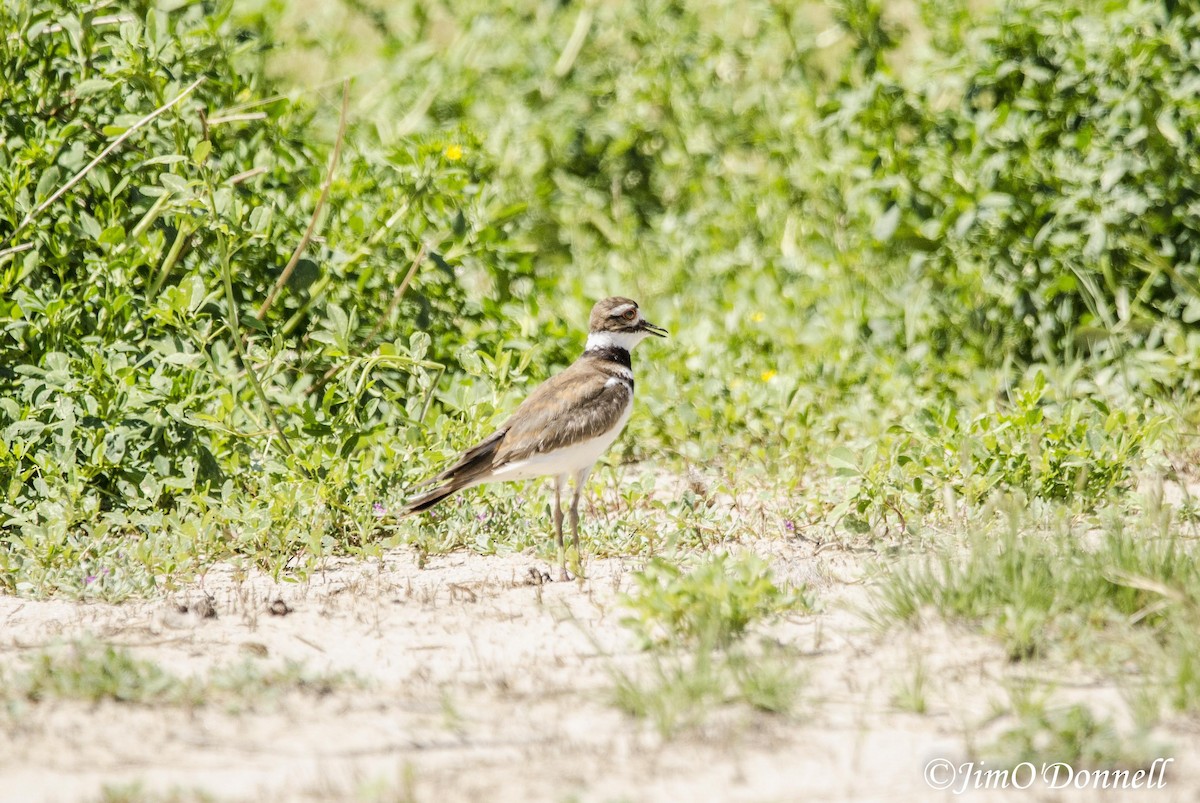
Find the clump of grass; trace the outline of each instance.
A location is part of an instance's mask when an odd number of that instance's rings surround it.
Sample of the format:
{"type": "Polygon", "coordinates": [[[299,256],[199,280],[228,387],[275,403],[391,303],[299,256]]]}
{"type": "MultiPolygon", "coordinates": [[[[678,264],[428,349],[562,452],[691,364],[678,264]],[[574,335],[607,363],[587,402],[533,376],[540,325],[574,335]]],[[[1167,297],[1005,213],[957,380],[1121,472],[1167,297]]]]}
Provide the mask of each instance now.
{"type": "Polygon", "coordinates": [[[702,647],[675,651],[660,649],[651,652],[648,671],[640,676],[616,672],[612,700],[618,708],[633,716],[651,721],[661,736],[667,739],[679,731],[701,725],[714,709],[722,706],[744,704],[757,711],[785,715],[791,713],[798,703],[804,679],[796,667],[797,657],[789,651],[776,647],[753,652],[743,647],[722,651],[702,647]]]}
{"type": "Polygon", "coordinates": [[[1145,731],[1123,732],[1111,718],[1100,716],[1087,706],[1079,703],[1056,705],[1052,703],[1050,694],[1036,689],[1017,687],[1009,690],[1010,703],[1003,713],[1015,720],[990,743],[975,749],[978,756],[994,763],[1011,766],[1024,762],[1051,763],[1062,762],[1075,769],[1101,768],[1106,769],[1147,767],[1153,757],[1164,753],[1163,745],[1154,745],[1145,731]]]}
{"type": "Polygon", "coordinates": [[[213,803],[217,799],[203,790],[174,788],[161,792],[148,790],[142,782],[136,782],[128,784],[105,785],[96,803],[213,803]]]}
{"type": "Polygon", "coordinates": [[[811,603],[802,589],[787,591],[775,584],[770,568],[765,561],[750,555],[735,557],[724,552],[708,556],[687,569],[661,558],[652,559],[643,570],[633,575],[634,589],[623,597],[622,604],[629,614],[621,620],[647,647],[675,643],[704,643],[725,647],[741,637],[753,623],[794,610],[811,610],[811,603]]]}
{"type": "Polygon", "coordinates": [[[911,667],[911,674],[907,680],[901,680],[898,684],[892,698],[892,703],[896,708],[918,714],[924,714],[928,712],[929,704],[929,675],[924,663],[918,655],[911,667]]]}
{"type": "Polygon", "coordinates": [[[620,673],[616,675],[612,701],[620,709],[633,716],[653,722],[660,734],[666,738],[681,728],[699,724],[712,707],[727,700],[727,678],[714,663],[712,656],[708,651],[673,656],[655,655],[648,676],[640,677],[620,673]]]}
{"type": "Polygon", "coordinates": [[[1013,660],[1047,656],[1053,652],[1086,644],[1087,638],[1111,628],[1149,629],[1166,635],[1179,617],[1194,617],[1200,593],[1200,568],[1191,548],[1174,534],[1126,526],[1124,519],[1102,523],[1100,533],[1086,531],[1060,519],[1047,525],[1024,511],[1018,500],[1010,500],[1006,527],[986,527],[967,541],[961,555],[954,547],[941,550],[933,556],[902,565],[889,572],[880,587],[875,619],[881,623],[917,620],[922,610],[931,609],[947,618],[974,624],[999,638],[1013,660]]]}
{"type": "Polygon", "coordinates": [[[28,701],[37,702],[49,699],[73,699],[96,703],[105,700],[118,702],[147,704],[182,701],[186,698],[187,684],[155,664],[135,657],[127,650],[109,645],[77,643],[61,650],[47,650],[36,655],[30,668],[16,679],[14,686],[28,701]]]}
{"type": "Polygon", "coordinates": [[[679,729],[700,724],[714,707],[742,703],[760,711],[785,714],[794,709],[803,680],[795,667],[795,656],[783,648],[766,643],[756,650],[743,643],[750,626],[794,610],[812,608],[802,591],[787,592],[775,584],[768,564],[753,556],[736,557],[720,553],[706,557],[687,570],[658,558],[634,576],[635,587],[622,601],[631,614],[621,621],[649,651],[649,670],[642,676],[615,671],[614,704],[631,715],[651,720],[665,738],[679,729]]]}
{"type": "MultiPolygon", "coordinates": [[[[1012,662],[1083,662],[1126,691],[1141,729],[1152,727],[1168,711],[1193,713],[1200,709],[1200,652],[1200,571],[1193,541],[1186,540],[1163,511],[1145,510],[1080,522],[1051,513],[1048,521],[1033,514],[1016,500],[1010,500],[1003,527],[982,527],[961,549],[949,548],[891,570],[881,581],[872,618],[881,626],[917,621],[931,613],[973,627],[999,640],[1012,662]]],[[[1050,748],[1069,757],[1101,763],[1106,755],[1136,756],[1125,737],[1106,743],[1113,729],[1086,711],[1052,706],[1027,694],[1012,707],[1020,723],[1003,737],[996,751],[1009,756],[1045,755],[1050,748]]]]}
{"type": "Polygon", "coordinates": [[[6,684],[9,698],[21,699],[35,704],[52,699],[77,700],[93,703],[108,701],[127,704],[198,706],[224,702],[232,711],[259,706],[292,691],[322,697],[334,690],[359,681],[347,673],[316,673],[291,660],[280,667],[263,666],[251,661],[215,669],[207,675],[190,678],[180,677],[122,647],[90,641],[81,641],[40,651],[25,670],[13,673],[6,684]]]}

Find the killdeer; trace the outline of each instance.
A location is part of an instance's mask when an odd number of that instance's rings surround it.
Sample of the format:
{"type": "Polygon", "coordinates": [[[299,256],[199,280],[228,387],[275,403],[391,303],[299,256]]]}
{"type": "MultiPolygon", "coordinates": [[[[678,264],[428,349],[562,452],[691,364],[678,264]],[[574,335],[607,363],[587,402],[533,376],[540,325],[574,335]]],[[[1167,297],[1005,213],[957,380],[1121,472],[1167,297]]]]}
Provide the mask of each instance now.
{"type": "Polygon", "coordinates": [[[643,319],[636,302],[624,297],[610,297],[597,302],[590,313],[588,342],[582,355],[569,367],[538,386],[499,429],[463,453],[455,463],[422,485],[437,483],[436,487],[409,501],[404,514],[424,512],[460,490],[487,483],[523,480],[543,476],[555,476],[554,519],[561,578],[568,581],[563,533],[562,494],[570,477],[575,482],[570,504],[570,517],[576,560],[580,561],[578,508],[583,487],[595,462],[620,434],[630,416],[635,392],[630,352],[647,335],[666,337],[666,330],[643,319]]]}

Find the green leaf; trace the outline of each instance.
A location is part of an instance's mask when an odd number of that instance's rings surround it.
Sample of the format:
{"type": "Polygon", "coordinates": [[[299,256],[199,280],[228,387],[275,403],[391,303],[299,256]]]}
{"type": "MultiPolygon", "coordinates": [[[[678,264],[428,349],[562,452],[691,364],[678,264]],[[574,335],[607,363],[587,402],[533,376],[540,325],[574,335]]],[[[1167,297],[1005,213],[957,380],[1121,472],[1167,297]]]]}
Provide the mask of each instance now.
{"type": "Polygon", "coordinates": [[[35,198],[40,201],[48,197],[58,188],[61,172],[57,166],[52,166],[43,172],[38,182],[35,192],[35,198]]]}
{"type": "Polygon", "coordinates": [[[208,140],[201,140],[194,148],[192,154],[192,161],[198,165],[203,164],[208,157],[212,150],[212,143],[208,140]]]}
{"type": "Polygon", "coordinates": [[[99,243],[107,245],[115,245],[124,241],[126,234],[124,227],[119,224],[116,224],[105,229],[99,237],[99,243]]]}
{"type": "Polygon", "coordinates": [[[108,79],[98,78],[85,80],[75,86],[75,94],[77,98],[82,98],[101,93],[111,88],[113,84],[108,79]]]}
{"type": "Polygon", "coordinates": [[[179,194],[186,194],[189,190],[189,183],[183,178],[177,175],[170,173],[163,173],[160,177],[160,181],[165,188],[170,191],[179,194]]]}
{"type": "Polygon", "coordinates": [[[170,154],[168,155],[162,155],[153,157],[146,160],[141,164],[144,166],[149,166],[163,164],[172,164],[180,162],[187,161],[187,157],[177,154],[170,154]]]}
{"type": "Polygon", "coordinates": [[[1178,146],[1184,139],[1182,134],[1172,119],[1173,115],[1170,107],[1163,110],[1156,118],[1156,127],[1166,140],[1172,145],[1178,146]]]}
{"type": "Polygon", "coordinates": [[[410,339],[410,353],[413,360],[422,360],[427,353],[432,340],[428,333],[422,331],[418,331],[413,334],[410,339]]]}
{"type": "Polygon", "coordinates": [[[832,467],[839,470],[847,470],[856,474],[860,472],[858,461],[854,453],[846,447],[835,447],[829,454],[827,458],[828,464],[832,467]]]}

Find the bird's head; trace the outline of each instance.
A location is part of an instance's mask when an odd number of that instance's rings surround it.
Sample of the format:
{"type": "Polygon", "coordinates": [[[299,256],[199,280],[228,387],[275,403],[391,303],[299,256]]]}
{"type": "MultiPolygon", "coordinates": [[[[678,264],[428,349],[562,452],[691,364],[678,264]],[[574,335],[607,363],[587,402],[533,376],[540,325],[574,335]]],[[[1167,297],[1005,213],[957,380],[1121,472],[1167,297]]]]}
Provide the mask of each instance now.
{"type": "Polygon", "coordinates": [[[646,336],[653,335],[666,338],[667,333],[665,329],[649,322],[643,317],[636,302],[628,298],[620,297],[610,297],[597,302],[591,312],[589,326],[588,349],[611,347],[617,347],[629,351],[646,336]]]}

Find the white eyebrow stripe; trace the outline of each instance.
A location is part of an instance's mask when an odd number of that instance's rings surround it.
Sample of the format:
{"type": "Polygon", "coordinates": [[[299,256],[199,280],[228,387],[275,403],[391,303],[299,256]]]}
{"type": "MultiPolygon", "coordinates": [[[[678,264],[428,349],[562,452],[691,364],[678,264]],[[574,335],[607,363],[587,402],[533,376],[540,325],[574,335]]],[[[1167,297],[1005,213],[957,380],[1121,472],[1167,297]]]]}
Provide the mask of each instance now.
{"type": "Polygon", "coordinates": [[[631,303],[627,303],[614,308],[610,315],[613,316],[620,316],[631,310],[636,309],[636,305],[631,303]]]}

